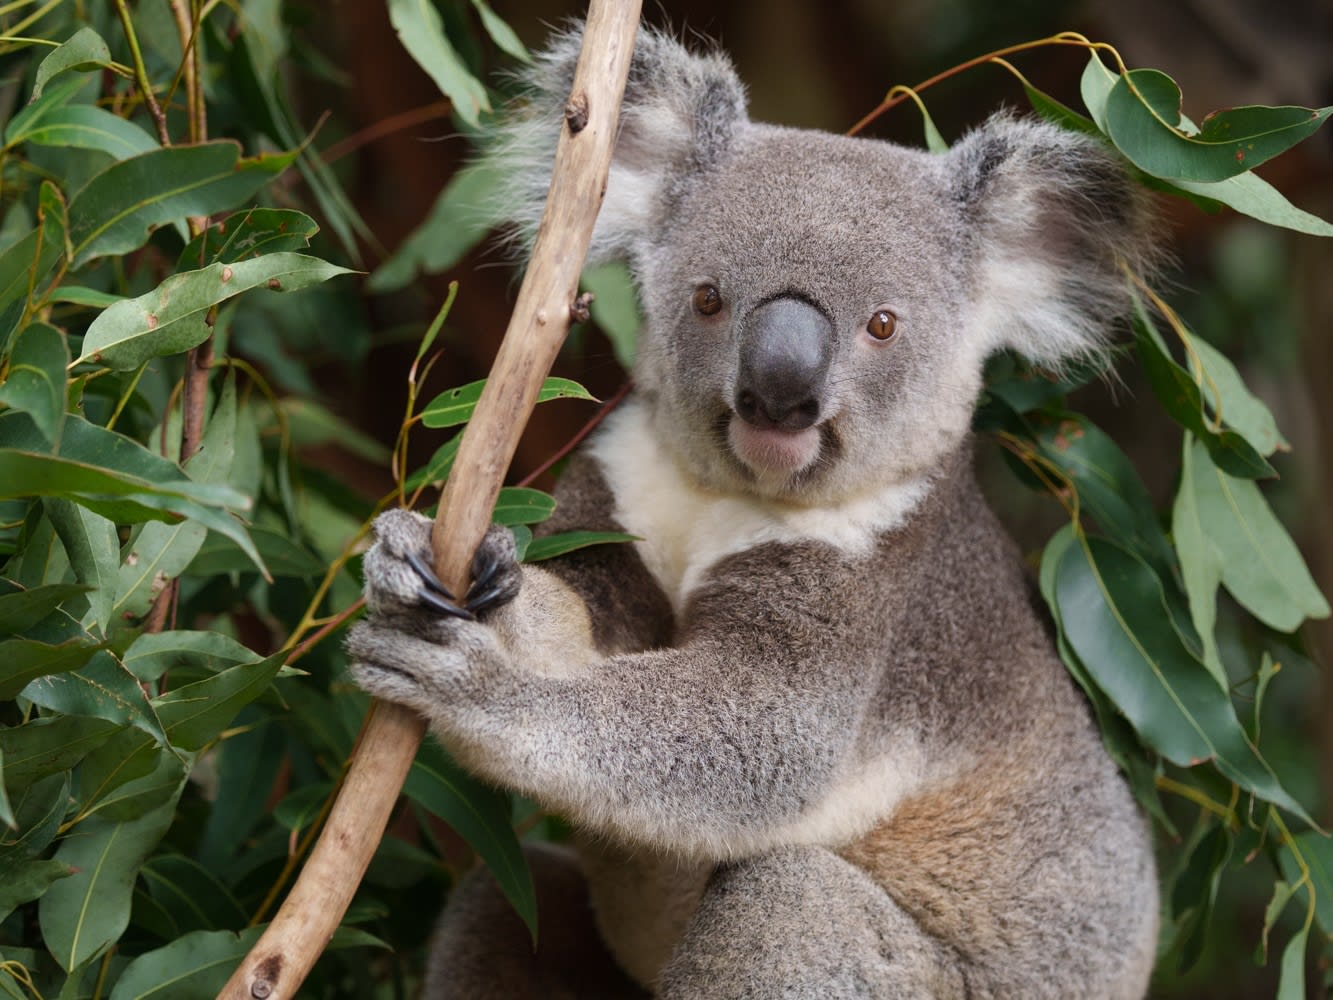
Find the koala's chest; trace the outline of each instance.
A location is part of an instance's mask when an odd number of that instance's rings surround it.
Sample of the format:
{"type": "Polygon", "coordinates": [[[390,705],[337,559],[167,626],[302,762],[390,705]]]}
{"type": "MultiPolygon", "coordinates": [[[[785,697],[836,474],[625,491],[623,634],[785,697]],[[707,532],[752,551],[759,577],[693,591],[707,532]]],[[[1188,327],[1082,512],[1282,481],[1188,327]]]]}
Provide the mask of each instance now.
{"type": "Polygon", "coordinates": [[[732,495],[705,489],[686,476],[653,432],[642,404],[629,403],[591,446],[613,498],[615,519],[626,531],[638,536],[637,552],[678,613],[693,590],[708,578],[709,573],[724,557],[767,543],[823,542],[851,556],[863,556],[872,550],[880,532],[896,524],[925,491],[919,484],[895,485],[844,504],[825,508],[796,506],[745,495],[732,495]]]}

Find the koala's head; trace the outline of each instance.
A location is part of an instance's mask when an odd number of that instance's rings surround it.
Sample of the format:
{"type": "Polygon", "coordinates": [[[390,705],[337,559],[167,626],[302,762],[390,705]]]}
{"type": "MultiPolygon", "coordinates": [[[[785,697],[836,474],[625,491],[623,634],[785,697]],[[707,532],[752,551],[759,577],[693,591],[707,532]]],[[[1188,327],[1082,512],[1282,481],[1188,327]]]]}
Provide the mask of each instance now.
{"type": "MultiPolygon", "coordinates": [[[[1051,367],[1103,347],[1108,331],[1127,306],[1122,263],[1133,267],[1147,250],[1143,206],[1118,160],[1097,142],[1038,122],[997,116],[941,156],[884,142],[759,124],[748,119],[742,85],[723,56],[692,54],[667,35],[643,30],[636,46],[606,197],[594,234],[590,260],[625,260],[637,280],[644,317],[634,378],[652,408],[654,426],[683,468],[707,487],[812,504],[834,502],[930,475],[966,438],[987,355],[1008,347],[1051,367]]],[[[509,197],[533,226],[544,198],[559,115],[571,83],[579,37],[570,33],[538,59],[529,125],[512,127],[496,153],[517,176],[509,197]]]]}

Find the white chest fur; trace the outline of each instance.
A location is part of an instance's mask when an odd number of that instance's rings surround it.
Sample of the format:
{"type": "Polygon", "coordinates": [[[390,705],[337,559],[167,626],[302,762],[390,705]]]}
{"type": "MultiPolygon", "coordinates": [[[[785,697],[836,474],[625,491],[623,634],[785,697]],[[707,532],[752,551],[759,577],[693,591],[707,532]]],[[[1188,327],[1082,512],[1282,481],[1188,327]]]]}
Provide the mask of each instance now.
{"type": "Polygon", "coordinates": [[[652,431],[648,407],[632,399],[613,415],[592,445],[615,499],[615,516],[625,530],[641,537],[636,546],[641,558],[678,611],[710,567],[723,557],[768,542],[821,541],[857,555],[868,552],[877,534],[898,525],[927,492],[927,484],[920,481],[892,485],[834,506],[816,508],[706,490],[685,475],[652,431]]]}

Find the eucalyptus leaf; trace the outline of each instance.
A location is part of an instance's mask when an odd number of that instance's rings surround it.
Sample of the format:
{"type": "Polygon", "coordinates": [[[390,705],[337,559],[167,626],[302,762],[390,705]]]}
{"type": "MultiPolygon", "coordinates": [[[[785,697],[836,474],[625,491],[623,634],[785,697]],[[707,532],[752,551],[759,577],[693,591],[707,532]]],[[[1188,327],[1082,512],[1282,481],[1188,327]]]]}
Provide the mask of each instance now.
{"type": "Polygon", "coordinates": [[[472,4],[479,14],[484,28],[495,44],[505,53],[522,62],[531,62],[531,57],[526,48],[510,26],[496,15],[485,0],[472,0],[472,4]]]}
{"type": "Polygon", "coordinates": [[[1148,174],[1166,179],[1208,183],[1225,180],[1248,170],[1285,151],[1315,132],[1333,112],[1333,107],[1318,109],[1298,107],[1242,107],[1214,113],[1205,119],[1198,131],[1182,128],[1180,90],[1170,77],[1156,70],[1142,69],[1123,73],[1107,94],[1105,111],[1107,133],[1125,155],[1148,174]]]}
{"type": "Polygon", "coordinates": [[[449,824],[485,861],[507,898],[536,940],[536,908],[535,889],[527,863],[510,824],[510,809],[507,797],[466,774],[453,763],[439,746],[428,740],[422,747],[408,774],[403,793],[449,824]]]}
{"type": "MultiPolygon", "coordinates": [[[[465,424],[471,417],[486,381],[479,380],[463,386],[448,390],[435,397],[420,413],[421,422],[429,428],[441,428],[465,424]]],[[[536,402],[540,403],[555,399],[570,398],[596,401],[594,397],[578,383],[568,379],[548,376],[541,387],[536,402]]]]}
{"type": "MultiPolygon", "coordinates": [[[[1212,526],[1205,518],[1199,506],[1194,477],[1196,473],[1192,463],[1185,460],[1172,512],[1172,533],[1193,623],[1202,643],[1202,660],[1222,690],[1228,689],[1230,682],[1222,664],[1215,634],[1216,614],[1216,594],[1222,578],[1222,556],[1212,536],[1212,526]]],[[[1187,454],[1192,444],[1186,434],[1185,448],[1187,454]]]]}
{"type": "Polygon", "coordinates": [[[115,523],[71,501],[53,497],[43,499],[43,507],[63,546],[75,575],[81,585],[88,589],[87,597],[91,619],[105,635],[112,627],[112,612],[118,593],[118,579],[120,567],[120,546],[115,523]]]}
{"type": "Polygon", "coordinates": [[[47,84],[61,74],[70,71],[89,72],[108,68],[113,65],[108,45],[92,27],[82,27],[66,41],[42,59],[35,76],[32,99],[39,98],[47,84]]]}
{"type": "Polygon", "coordinates": [[[137,637],[124,654],[123,663],[142,683],[153,683],[169,670],[178,667],[188,667],[202,669],[216,673],[238,664],[258,662],[261,658],[236,640],[224,634],[200,630],[168,630],[156,633],[144,633],[137,637]]]}
{"type": "Polygon", "coordinates": [[[182,931],[205,930],[223,930],[246,925],[249,916],[239,905],[227,887],[210,871],[191,858],[178,854],[167,854],[151,859],[140,871],[150,893],[171,915],[175,923],[182,931]]]}
{"type": "Polygon", "coordinates": [[[110,994],[110,1000],[213,1000],[221,991],[235,968],[264,930],[263,926],[249,928],[239,934],[226,930],[192,932],[159,948],[139,955],[126,966],[110,994]]]}
{"type": "Polygon", "coordinates": [[[50,108],[42,114],[27,117],[20,126],[6,130],[6,141],[12,145],[22,142],[55,147],[74,147],[101,151],[121,160],[160,148],[157,140],[138,125],[95,105],[75,104],[50,108]]]}
{"type": "Polygon", "coordinates": [[[1194,505],[1221,558],[1221,582],[1233,596],[1261,621],[1282,632],[1293,632],[1307,618],[1324,618],[1331,612],[1292,539],[1276,518],[1255,482],[1237,478],[1216,467],[1205,447],[1196,440],[1186,448],[1184,463],[1194,505]]]}
{"type": "Polygon", "coordinates": [[[195,270],[214,263],[232,263],[273,253],[298,251],[308,247],[310,241],[319,231],[319,225],[306,214],[295,210],[255,207],[232,215],[210,226],[191,240],[180,253],[177,271],[195,270]]]}
{"type": "Polygon", "coordinates": [[[55,858],[78,871],[53,885],[40,900],[38,912],[44,940],[61,967],[70,972],[118,940],[128,924],[132,889],[139,870],[173,821],[175,798],[136,820],[120,823],[93,817],[79,824],[58,850],[55,858]]]}
{"type": "Polygon", "coordinates": [[[139,729],[163,745],[168,741],[162,725],[139,682],[110,651],[100,650],[84,665],[74,671],[36,678],[22,690],[22,697],[49,710],[73,716],[88,716],[139,729]]]}
{"type": "Polygon", "coordinates": [[[107,742],[120,727],[104,720],[70,716],[34,719],[18,726],[0,728],[0,751],[4,756],[4,781],[11,797],[41,779],[67,771],[91,752],[107,742]]]}
{"type": "Polygon", "coordinates": [[[4,865],[3,878],[0,878],[0,921],[4,920],[18,905],[41,898],[56,881],[73,875],[76,871],[67,863],[57,859],[29,859],[4,865]]]}
{"type": "Polygon", "coordinates": [[[404,47],[412,57],[431,77],[444,95],[453,102],[455,111],[468,125],[477,126],[479,113],[490,110],[489,100],[484,86],[471,73],[446,35],[439,13],[429,0],[388,0],[390,20],[404,47]]]}
{"type": "Polygon", "coordinates": [[[507,487],[501,489],[492,513],[492,519],[495,523],[509,525],[538,523],[549,518],[555,509],[556,503],[553,497],[541,491],[529,488],[507,487]]]}
{"type": "Polygon", "coordinates": [[[69,206],[70,232],[75,268],[98,256],[126,253],[142,246],[158,226],[191,216],[205,216],[232,209],[279,175],[294,160],[296,153],[267,154],[242,159],[240,147],[234,142],[223,140],[192,145],[161,148],[119,161],[92,178],[72,199],[69,206]]]}
{"type": "Polygon", "coordinates": [[[15,635],[25,631],[45,618],[65,602],[86,591],[82,585],[60,583],[25,589],[20,587],[8,593],[0,594],[0,635],[15,635]]]}
{"type": "Polygon", "coordinates": [[[0,404],[28,413],[47,441],[58,446],[65,410],[65,370],[69,362],[69,353],[63,333],[44,323],[32,323],[19,334],[10,357],[8,377],[0,386],[0,404]]]}
{"type": "Polygon", "coordinates": [[[217,262],[199,270],[177,274],[165,280],[157,289],[137,298],[116,303],[99,315],[88,329],[78,362],[92,361],[119,370],[132,370],[149,359],[183,352],[203,342],[212,332],[206,320],[209,310],[224,301],[258,286],[277,291],[294,291],[351,271],[305,255],[284,252],[228,263],[217,262]]]}
{"type": "Polygon", "coordinates": [[[453,267],[494,228],[505,221],[505,209],[500,193],[504,175],[501,165],[491,160],[484,160],[462,167],[450,178],[424,221],[370,277],[367,286],[372,292],[385,293],[404,288],[419,274],[436,274],[453,267]]]}
{"type": "Polygon", "coordinates": [[[14,698],[32,681],[41,677],[68,672],[80,668],[98,651],[99,646],[76,639],[53,645],[33,639],[11,638],[0,640],[0,701],[14,698]]]}
{"type": "Polygon", "coordinates": [[[1314,825],[1304,808],[1288,794],[1241,727],[1230,700],[1205,667],[1184,644],[1170,620],[1161,584],[1146,563],[1111,541],[1087,537],[1067,550],[1056,571],[1056,597],[1066,638],[1099,687],[1126,716],[1147,744],[1174,763],[1187,768],[1210,760],[1229,779],[1264,800],[1275,804],[1314,825]]]}
{"type": "Polygon", "coordinates": [[[173,746],[192,751],[198,750],[216,738],[243,707],[258,698],[268,687],[282,666],[285,653],[278,653],[263,660],[229,667],[211,677],[176,689],[154,700],[154,705],[165,727],[173,746]]]}
{"type": "Polygon", "coordinates": [[[523,557],[524,562],[536,562],[556,557],[580,549],[596,545],[631,542],[638,540],[638,536],[619,532],[581,531],[571,531],[533,539],[529,544],[523,557]]]}

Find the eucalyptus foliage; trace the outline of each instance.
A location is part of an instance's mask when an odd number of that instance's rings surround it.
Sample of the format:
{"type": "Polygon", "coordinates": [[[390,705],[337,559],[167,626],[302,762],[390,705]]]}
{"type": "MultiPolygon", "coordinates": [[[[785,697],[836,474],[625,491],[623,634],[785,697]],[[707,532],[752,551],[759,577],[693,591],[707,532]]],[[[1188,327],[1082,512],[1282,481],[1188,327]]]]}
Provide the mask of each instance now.
{"type": "MultiPolygon", "coordinates": [[[[313,399],[280,391],[304,377],[281,339],[298,300],[308,316],[333,317],[345,360],[357,362],[369,343],[350,305],[365,227],[287,97],[288,33],[278,0],[175,5],[189,16],[182,36],[167,4],[142,2],[131,11],[116,4],[9,4],[0,13],[3,133],[0,200],[0,997],[211,997],[258,935],[325,814],[367,704],[343,679],[339,629],[358,608],[357,553],[376,510],[430,499],[448,472],[480,387],[473,383],[418,402],[453,295],[420,340],[398,444],[384,449],[313,399]],[[300,445],[332,442],[395,469],[398,487],[374,504],[303,460],[300,445]],[[441,438],[424,467],[406,467],[408,430],[441,438]],[[182,428],[202,414],[202,436],[182,428]]],[[[1042,373],[1008,357],[996,360],[976,426],[1002,446],[1023,483],[1051,493],[1071,515],[1040,557],[1040,586],[1058,625],[1062,656],[1093,704],[1110,749],[1168,843],[1166,943],[1176,963],[1198,955],[1221,877],[1239,858],[1268,867],[1273,887],[1264,934],[1288,907],[1302,915],[1281,951],[1282,995],[1300,996],[1310,936],[1333,932],[1333,851],[1281,767],[1264,757],[1259,722],[1264,697],[1304,620],[1330,611],[1261,487],[1286,444],[1268,411],[1226,360],[1141,284],[1131,349],[1163,411],[1182,428],[1178,485],[1171,510],[1160,512],[1115,439],[1068,406],[1067,395],[1100,372],[1042,373]]],[[[428,742],[407,779],[404,809],[311,983],[312,995],[406,996],[428,924],[459,856],[430,818],[441,817],[491,867],[520,913],[535,924],[535,900],[513,825],[549,829],[530,807],[477,783],[428,742]]],[[[1331,109],[1234,108],[1195,125],[1181,116],[1176,85],[1157,70],[1126,71],[1082,39],[1057,39],[1089,47],[1081,114],[1026,85],[1035,112],[1113,144],[1148,186],[1313,235],[1333,236],[1333,226],[1296,208],[1249,170],[1320,128],[1331,109]]],[[[475,59],[484,46],[521,61],[527,52],[483,0],[387,0],[387,15],[411,55],[451,100],[459,127],[477,131],[496,102],[475,59]]],[[[479,209],[497,178],[474,166],[456,173],[425,224],[367,279],[371,290],[390,290],[453,266],[495,221],[479,209]]],[[[503,490],[494,518],[513,527],[530,560],[624,538],[584,533],[531,540],[554,502],[539,490],[503,490]]],[[[638,318],[624,273],[590,271],[594,316],[628,363],[638,318]]],[[[550,379],[542,399],[589,397],[575,382],[550,379]]],[[[945,146],[927,115],[927,145],[945,146]]]]}

